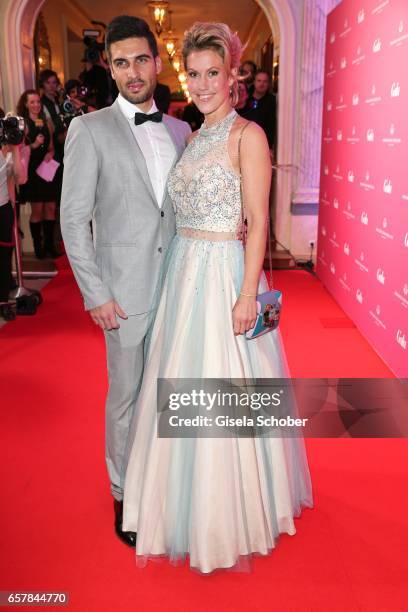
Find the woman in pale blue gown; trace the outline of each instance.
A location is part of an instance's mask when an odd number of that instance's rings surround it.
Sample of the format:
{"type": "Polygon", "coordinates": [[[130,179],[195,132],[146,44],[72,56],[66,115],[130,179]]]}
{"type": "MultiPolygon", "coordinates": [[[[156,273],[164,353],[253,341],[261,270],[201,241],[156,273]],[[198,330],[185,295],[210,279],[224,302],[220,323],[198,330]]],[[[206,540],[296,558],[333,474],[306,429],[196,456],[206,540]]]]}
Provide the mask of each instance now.
{"type": "Polygon", "coordinates": [[[183,50],[190,94],[205,118],[203,126],[192,137],[182,157],[170,174],[168,186],[176,214],[177,233],[171,245],[167,261],[162,293],[150,339],[142,387],[138,400],[133,442],[125,480],[123,530],[137,532],[136,561],[141,567],[150,559],[167,559],[177,564],[188,558],[190,567],[206,574],[221,568],[245,569],[252,554],[266,555],[275,548],[280,533],[295,534],[294,517],[300,516],[302,507],[313,507],[312,489],[303,438],[251,437],[229,437],[159,438],[157,434],[157,379],[260,378],[290,378],[279,330],[249,341],[243,333],[254,325],[256,314],[256,293],[268,289],[262,266],[265,249],[271,167],[266,137],[258,126],[239,117],[233,108],[237,95],[237,77],[242,48],[239,39],[224,24],[196,24],[186,34],[183,50]],[[240,165],[241,169],[248,231],[245,255],[240,238],[241,228],[240,165]],[[240,163],[238,157],[238,139],[242,137],[240,163]]]}

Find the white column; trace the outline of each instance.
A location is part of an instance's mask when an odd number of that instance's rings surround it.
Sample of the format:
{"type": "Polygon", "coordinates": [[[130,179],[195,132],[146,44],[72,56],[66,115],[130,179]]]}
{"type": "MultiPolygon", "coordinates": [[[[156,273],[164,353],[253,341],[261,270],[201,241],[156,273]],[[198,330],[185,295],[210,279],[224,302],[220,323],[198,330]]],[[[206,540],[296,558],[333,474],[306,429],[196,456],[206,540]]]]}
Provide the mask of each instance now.
{"type": "Polygon", "coordinates": [[[298,204],[313,204],[317,205],[319,196],[321,141],[325,50],[327,3],[333,4],[339,0],[305,0],[303,24],[303,34],[300,106],[299,111],[298,154],[298,168],[292,210],[298,204]]]}

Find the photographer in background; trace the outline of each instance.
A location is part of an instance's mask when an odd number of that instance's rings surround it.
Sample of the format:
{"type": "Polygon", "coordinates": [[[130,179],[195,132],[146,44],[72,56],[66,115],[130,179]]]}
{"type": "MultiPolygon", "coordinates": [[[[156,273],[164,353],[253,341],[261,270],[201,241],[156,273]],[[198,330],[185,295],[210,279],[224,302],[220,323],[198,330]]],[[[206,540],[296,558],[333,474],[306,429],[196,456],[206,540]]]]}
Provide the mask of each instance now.
{"type": "MultiPolygon", "coordinates": [[[[13,245],[14,245],[13,235],[14,213],[11,201],[10,194],[14,193],[14,186],[10,180],[15,176],[16,180],[21,172],[21,162],[19,152],[19,144],[14,145],[0,141],[0,317],[7,321],[14,320],[16,315],[8,301],[11,280],[12,258],[13,245]]],[[[5,116],[4,111],[0,108],[0,120],[5,116]]]]}
{"type": "Polygon", "coordinates": [[[93,111],[98,110],[93,106],[88,103],[88,91],[86,87],[81,85],[80,81],[75,79],[71,79],[66,82],[65,89],[66,96],[68,97],[73,106],[76,115],[82,114],[86,114],[93,111]]]}
{"type": "Polygon", "coordinates": [[[30,202],[31,206],[30,229],[33,240],[35,254],[38,259],[42,259],[47,255],[53,258],[58,257],[54,242],[54,231],[56,215],[56,200],[58,196],[59,188],[57,173],[51,182],[46,181],[38,175],[36,171],[43,161],[47,162],[55,157],[53,141],[53,126],[51,121],[47,120],[42,107],[39,93],[34,90],[26,90],[20,98],[17,107],[17,114],[25,119],[27,128],[26,143],[31,148],[28,170],[28,180],[20,189],[20,202],[30,202]]]}
{"type": "Polygon", "coordinates": [[[92,54],[86,54],[82,60],[85,64],[85,68],[79,76],[81,82],[91,93],[91,100],[99,110],[109,105],[110,92],[109,75],[101,57],[97,57],[93,58],[92,54]]]}

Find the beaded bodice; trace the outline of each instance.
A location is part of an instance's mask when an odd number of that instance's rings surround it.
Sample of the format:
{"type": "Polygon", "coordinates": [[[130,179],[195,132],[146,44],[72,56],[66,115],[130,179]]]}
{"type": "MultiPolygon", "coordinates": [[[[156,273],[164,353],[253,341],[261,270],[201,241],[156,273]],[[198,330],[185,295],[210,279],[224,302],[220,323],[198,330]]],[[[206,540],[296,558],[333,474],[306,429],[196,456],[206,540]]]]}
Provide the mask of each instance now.
{"type": "Polygon", "coordinates": [[[213,126],[207,127],[203,124],[198,133],[186,148],[181,158],[169,175],[168,184],[168,190],[173,202],[176,218],[177,228],[189,228],[217,232],[235,232],[239,228],[241,215],[240,178],[234,170],[231,163],[228,152],[228,137],[237,114],[234,109],[222,120],[213,126]]]}

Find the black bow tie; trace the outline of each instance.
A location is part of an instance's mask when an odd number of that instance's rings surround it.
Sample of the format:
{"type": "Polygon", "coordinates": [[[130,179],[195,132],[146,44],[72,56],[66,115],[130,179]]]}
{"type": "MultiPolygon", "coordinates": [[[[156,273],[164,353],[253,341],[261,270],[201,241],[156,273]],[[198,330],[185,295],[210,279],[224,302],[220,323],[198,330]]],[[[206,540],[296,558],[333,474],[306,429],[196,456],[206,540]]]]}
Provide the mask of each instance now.
{"type": "Polygon", "coordinates": [[[146,121],[161,122],[162,120],[163,113],[159,111],[158,111],[151,114],[147,114],[139,112],[136,112],[135,115],[134,119],[135,125],[140,125],[146,122],[146,121]]]}

